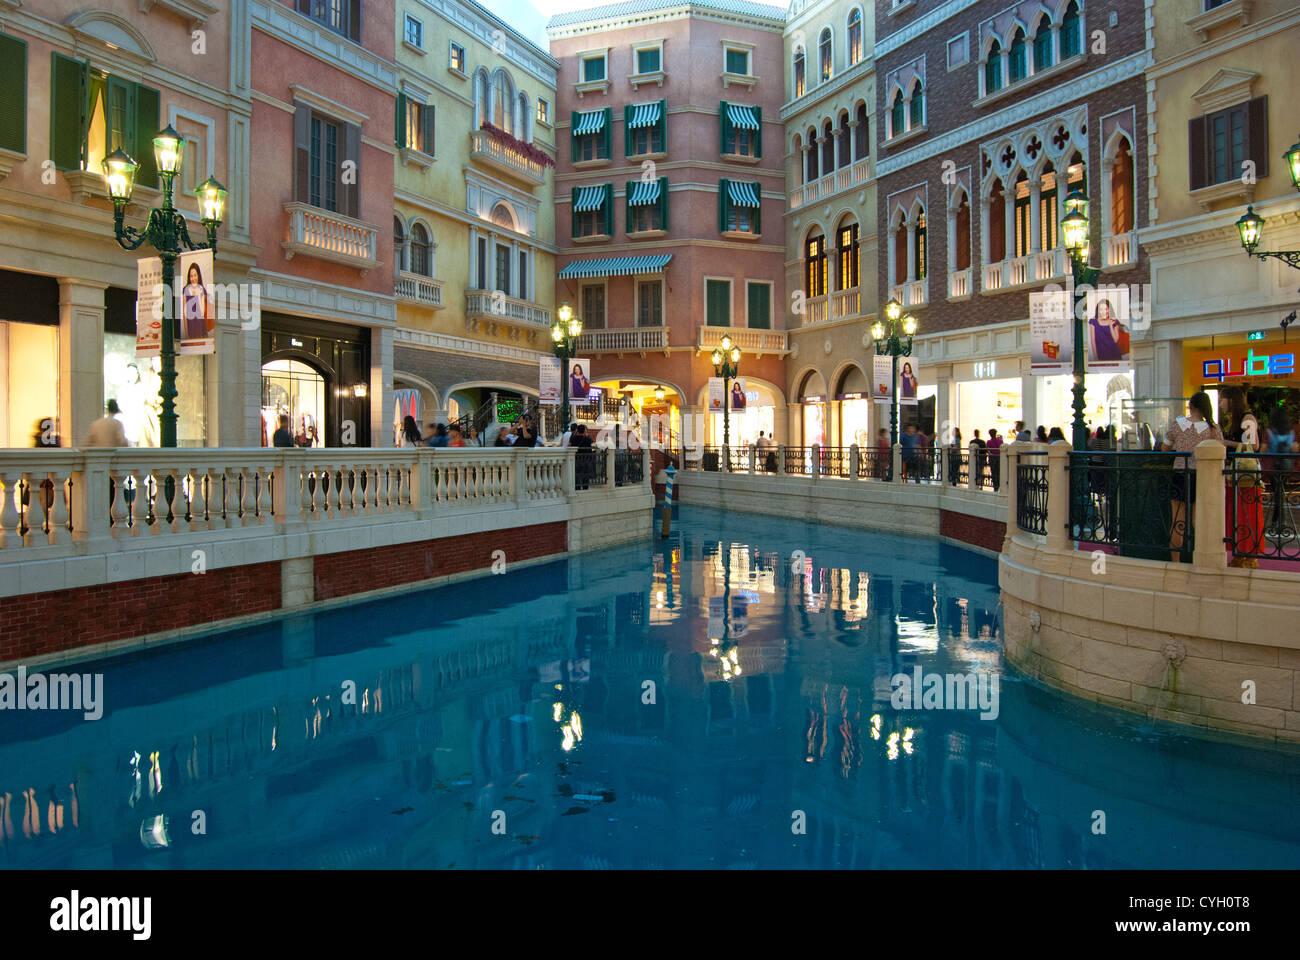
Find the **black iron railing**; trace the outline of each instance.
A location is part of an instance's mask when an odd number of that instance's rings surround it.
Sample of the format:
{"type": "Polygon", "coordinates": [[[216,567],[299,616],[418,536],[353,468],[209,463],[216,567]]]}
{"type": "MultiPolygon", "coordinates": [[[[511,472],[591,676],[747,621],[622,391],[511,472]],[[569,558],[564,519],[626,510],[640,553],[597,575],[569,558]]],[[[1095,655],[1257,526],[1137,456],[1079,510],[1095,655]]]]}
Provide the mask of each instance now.
{"type": "Polygon", "coordinates": [[[905,482],[936,482],[939,478],[940,464],[936,452],[932,447],[910,449],[904,448],[900,454],[902,473],[905,482]]]}
{"type": "Polygon", "coordinates": [[[1026,532],[1045,535],[1047,531],[1048,487],[1048,467],[1044,456],[1030,460],[1022,456],[1016,467],[1016,515],[1018,528],[1026,532]]]}
{"type": "Polygon", "coordinates": [[[1079,542],[1111,546],[1119,555],[1145,559],[1190,561],[1194,543],[1194,506],[1196,475],[1190,454],[1147,452],[1088,451],[1070,454],[1067,479],[1070,486],[1069,537],[1079,542]]]}
{"type": "Polygon", "coordinates": [[[575,454],[575,490],[584,490],[604,486],[607,481],[607,468],[605,450],[590,448],[579,448],[575,454]]]}
{"type": "Polygon", "coordinates": [[[784,471],[787,474],[801,475],[809,473],[809,464],[808,449],[801,446],[785,446],[781,449],[784,460],[784,471]]]}
{"type": "Polygon", "coordinates": [[[850,474],[851,449],[843,447],[828,447],[820,448],[821,461],[820,466],[821,475],[834,478],[848,478],[850,474]]]}
{"type": "Polygon", "coordinates": [[[946,480],[949,485],[964,487],[969,485],[970,455],[969,450],[961,448],[950,447],[945,449],[944,454],[946,458],[945,472],[946,480]]]}
{"type": "Polygon", "coordinates": [[[749,448],[745,446],[733,445],[727,449],[727,460],[730,464],[730,472],[748,472],[749,465],[748,452],[749,448]]]}
{"type": "Polygon", "coordinates": [[[858,477],[862,479],[869,479],[887,482],[892,481],[892,451],[888,448],[869,447],[860,449],[859,454],[858,477]]]}
{"type": "Polygon", "coordinates": [[[1229,453],[1225,464],[1226,528],[1225,541],[1234,557],[1300,561],[1300,530],[1297,525],[1300,514],[1300,454],[1248,454],[1229,453]]]}
{"type": "Polygon", "coordinates": [[[644,469],[641,449],[620,449],[615,452],[615,486],[638,485],[644,481],[644,469]]]}

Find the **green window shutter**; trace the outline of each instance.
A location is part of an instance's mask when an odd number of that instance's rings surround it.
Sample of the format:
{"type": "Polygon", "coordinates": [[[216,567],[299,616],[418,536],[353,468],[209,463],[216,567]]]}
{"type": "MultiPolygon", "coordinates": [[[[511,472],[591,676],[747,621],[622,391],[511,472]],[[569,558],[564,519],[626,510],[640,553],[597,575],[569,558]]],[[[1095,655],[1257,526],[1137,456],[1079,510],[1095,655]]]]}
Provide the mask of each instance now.
{"type": "Polygon", "coordinates": [[[728,186],[728,180],[720,178],[718,190],[719,232],[725,232],[727,228],[729,209],[728,186]]]}
{"type": "Polygon", "coordinates": [[[574,111],[571,114],[570,128],[571,134],[571,162],[579,162],[580,156],[578,137],[576,134],[578,112],[574,111]]]}
{"type": "Polygon", "coordinates": [[[52,55],[50,134],[51,158],[58,170],[80,170],[84,160],[89,101],[89,71],[86,63],[56,53],[52,55]]]}
{"type": "Polygon", "coordinates": [[[754,106],[754,113],[759,126],[758,130],[754,132],[755,147],[755,157],[762,158],[762,141],[763,137],[762,118],[762,110],[761,106],[754,106]]]}
{"type": "Polygon", "coordinates": [[[27,60],[27,43],[20,39],[0,33],[0,148],[26,153],[27,60]]]}
{"type": "Polygon", "coordinates": [[[406,106],[406,97],[405,93],[399,93],[395,100],[395,144],[399,149],[407,146],[406,126],[405,122],[406,106]]]}
{"type": "Polygon", "coordinates": [[[424,151],[431,156],[436,156],[435,126],[436,108],[433,104],[426,104],[423,109],[424,133],[424,151]]]}
{"type": "Polygon", "coordinates": [[[733,138],[731,126],[727,113],[727,101],[720,101],[719,110],[720,132],[720,155],[729,152],[728,141],[733,138]]]}
{"type": "Polygon", "coordinates": [[[160,95],[158,90],[135,84],[134,91],[135,158],[139,166],[136,182],[139,186],[158,187],[158,170],[152,140],[162,128],[160,120],[160,95]]]}
{"type": "Polygon", "coordinates": [[[576,209],[576,204],[579,190],[575,187],[571,189],[571,237],[578,237],[578,213],[576,209]]]}
{"type": "Polygon", "coordinates": [[[625,192],[626,231],[629,235],[634,232],[633,215],[633,210],[631,200],[634,186],[634,182],[630,181],[626,183],[625,192]]]}
{"type": "Polygon", "coordinates": [[[666,120],[667,112],[666,99],[659,100],[659,118],[658,122],[660,150],[664,152],[668,150],[666,131],[666,120]]]}
{"type": "MultiPolygon", "coordinates": [[[[603,207],[604,227],[605,234],[612,237],[614,234],[613,222],[614,208],[613,185],[612,182],[604,185],[605,198],[603,207]]],[[[607,121],[606,129],[608,132],[608,116],[607,121]]]]}
{"type": "Polygon", "coordinates": [[[751,218],[752,230],[754,234],[761,234],[761,183],[755,182],[755,191],[759,198],[759,206],[752,208],[751,218]]]}
{"type": "Polygon", "coordinates": [[[668,177],[659,177],[660,190],[658,202],[660,218],[660,227],[665,231],[669,229],[668,208],[668,177]]]}
{"type": "Polygon", "coordinates": [[[631,104],[626,104],[624,110],[625,155],[625,158],[632,155],[632,136],[630,123],[632,118],[633,108],[631,104]]]}
{"type": "Polygon", "coordinates": [[[706,324],[712,326],[730,326],[730,282],[723,280],[707,280],[706,311],[706,324]]]}
{"type": "MultiPolygon", "coordinates": [[[[602,130],[603,158],[608,159],[612,159],[612,109],[607,106],[604,110],[604,125],[602,130]]],[[[610,188],[612,192],[612,184],[610,188]]]]}
{"type": "Polygon", "coordinates": [[[765,329],[771,329],[770,295],[771,291],[770,285],[759,283],[749,283],[747,291],[747,324],[750,328],[765,329]]]}

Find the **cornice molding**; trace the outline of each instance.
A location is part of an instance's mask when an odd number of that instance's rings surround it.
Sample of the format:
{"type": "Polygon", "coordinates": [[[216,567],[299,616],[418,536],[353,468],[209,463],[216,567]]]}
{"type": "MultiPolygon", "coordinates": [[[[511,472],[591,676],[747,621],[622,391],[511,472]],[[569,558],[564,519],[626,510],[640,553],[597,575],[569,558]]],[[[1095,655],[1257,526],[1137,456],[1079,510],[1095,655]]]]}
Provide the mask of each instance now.
{"type": "Polygon", "coordinates": [[[398,327],[394,332],[394,346],[454,353],[522,363],[533,364],[552,354],[488,341],[479,341],[444,334],[398,327]]]}
{"type": "Polygon", "coordinates": [[[889,34],[882,38],[878,36],[875,43],[875,56],[877,60],[894,51],[917,40],[922,35],[952,17],[977,4],[980,0],[949,0],[924,15],[915,19],[900,29],[889,34]]]}
{"type": "Polygon", "coordinates": [[[368,115],[359,112],[345,105],[326,97],[298,84],[291,84],[289,87],[294,99],[343,121],[360,126],[369,119],[368,115]]]}
{"type": "Polygon", "coordinates": [[[693,20],[732,24],[757,29],[783,33],[786,25],[784,18],[780,19],[754,16],[702,7],[695,7],[688,1],[677,6],[665,7],[658,10],[620,15],[547,29],[547,35],[550,40],[562,39],[626,29],[641,28],[649,24],[689,18],[693,20]]]}
{"type": "Polygon", "coordinates": [[[550,54],[529,41],[508,24],[478,5],[461,3],[456,0],[418,0],[420,6],[439,16],[449,24],[458,28],[492,50],[495,56],[531,75],[554,91],[557,85],[560,65],[550,54]]]}
{"type": "Polygon", "coordinates": [[[273,0],[250,0],[248,6],[252,27],[339,70],[350,74],[384,91],[395,95],[397,87],[397,69],[395,64],[329,30],[291,9],[273,0]]]}
{"type": "MultiPolygon", "coordinates": [[[[779,119],[784,122],[816,107],[824,101],[839,94],[858,83],[875,77],[875,58],[869,54],[860,61],[829,81],[818,85],[796,100],[787,102],[780,108],[779,119]]],[[[870,96],[865,98],[870,103],[874,104],[874,88],[870,96]]]]}
{"type": "Polygon", "coordinates": [[[1142,51],[1025,99],[933,138],[918,146],[877,161],[876,174],[878,179],[962,145],[985,140],[1007,128],[1017,126],[1040,114],[1059,109],[1061,104],[1081,100],[1102,89],[1142,75],[1149,55],[1142,51]]]}
{"type": "Polygon", "coordinates": [[[325,319],[332,319],[378,327],[393,327],[396,323],[396,299],[392,294],[386,295],[304,279],[261,269],[251,269],[249,273],[249,280],[261,283],[262,309],[280,312],[307,313],[325,319]]]}
{"type": "Polygon", "coordinates": [[[148,14],[154,6],[168,10],[187,22],[192,30],[202,28],[206,19],[218,13],[220,8],[203,0],[139,0],[138,7],[140,13],[148,14]]]}

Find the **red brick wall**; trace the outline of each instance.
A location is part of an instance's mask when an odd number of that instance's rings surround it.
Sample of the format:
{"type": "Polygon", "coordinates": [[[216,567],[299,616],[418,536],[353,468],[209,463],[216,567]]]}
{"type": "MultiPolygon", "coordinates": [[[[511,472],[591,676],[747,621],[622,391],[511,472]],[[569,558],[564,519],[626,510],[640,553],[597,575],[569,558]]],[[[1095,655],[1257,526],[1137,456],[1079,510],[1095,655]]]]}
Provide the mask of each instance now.
{"type": "Polygon", "coordinates": [[[1000,553],[1005,537],[1006,523],[940,509],[940,536],[988,549],[1000,553]]]}
{"type": "Polygon", "coordinates": [[[315,598],[321,600],[442,576],[491,567],[495,550],[503,550],[506,564],[567,552],[567,527],[564,521],[525,527],[318,556],[314,558],[315,598]]]}
{"type": "Polygon", "coordinates": [[[0,601],[5,613],[0,619],[0,662],[86,647],[147,634],[203,624],[233,616],[279,609],[282,598],[279,561],[210,571],[202,575],[182,574],[24,595],[0,601]]]}

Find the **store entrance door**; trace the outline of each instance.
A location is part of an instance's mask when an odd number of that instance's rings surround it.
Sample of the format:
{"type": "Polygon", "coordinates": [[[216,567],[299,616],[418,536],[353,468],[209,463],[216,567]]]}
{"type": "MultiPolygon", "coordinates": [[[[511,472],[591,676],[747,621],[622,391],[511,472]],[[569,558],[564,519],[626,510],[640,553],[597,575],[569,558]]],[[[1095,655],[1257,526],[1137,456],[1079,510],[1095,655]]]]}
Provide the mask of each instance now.
{"type": "Polygon", "coordinates": [[[326,381],[324,376],[308,363],[293,359],[280,359],[264,363],[262,367],[262,398],[263,446],[272,446],[280,415],[289,416],[289,428],[297,447],[323,447],[326,434],[326,381]]]}

